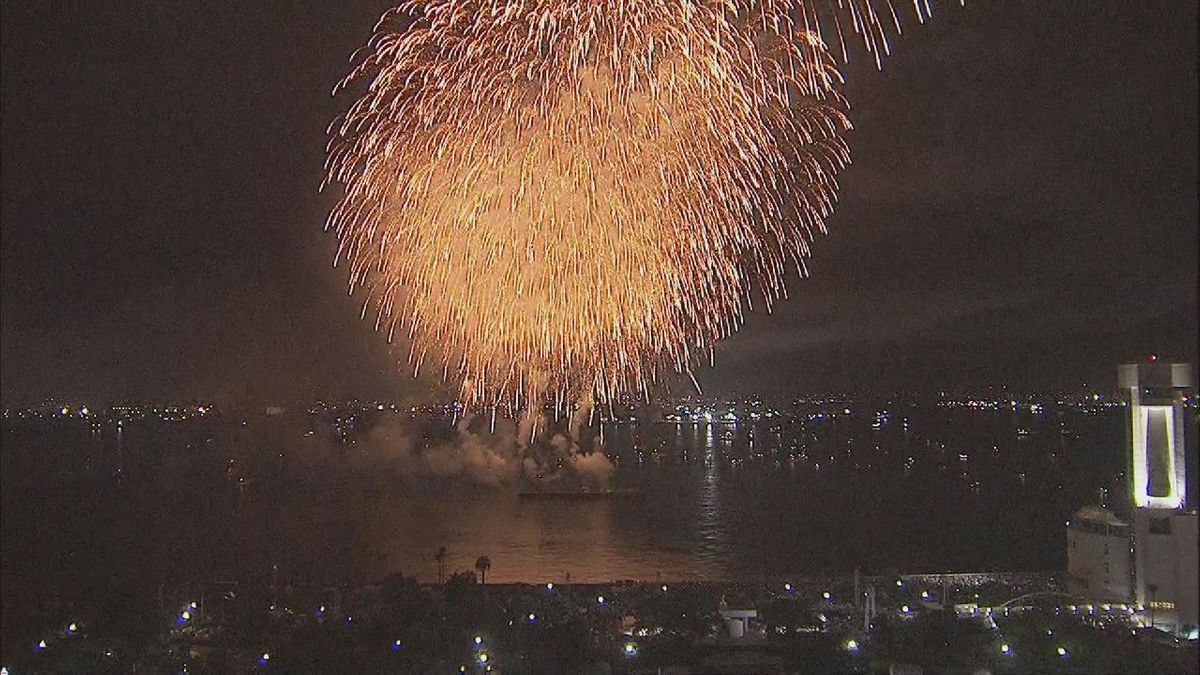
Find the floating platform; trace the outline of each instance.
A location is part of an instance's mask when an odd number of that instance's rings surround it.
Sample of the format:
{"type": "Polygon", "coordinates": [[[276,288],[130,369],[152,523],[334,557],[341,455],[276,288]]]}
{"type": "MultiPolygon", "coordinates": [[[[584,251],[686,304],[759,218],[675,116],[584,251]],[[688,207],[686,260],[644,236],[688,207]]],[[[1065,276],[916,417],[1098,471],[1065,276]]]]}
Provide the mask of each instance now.
{"type": "Polygon", "coordinates": [[[633,498],[642,496],[644,491],[635,489],[607,489],[603,490],[523,490],[518,493],[519,498],[532,499],[556,499],[561,500],[627,498],[633,498]]]}

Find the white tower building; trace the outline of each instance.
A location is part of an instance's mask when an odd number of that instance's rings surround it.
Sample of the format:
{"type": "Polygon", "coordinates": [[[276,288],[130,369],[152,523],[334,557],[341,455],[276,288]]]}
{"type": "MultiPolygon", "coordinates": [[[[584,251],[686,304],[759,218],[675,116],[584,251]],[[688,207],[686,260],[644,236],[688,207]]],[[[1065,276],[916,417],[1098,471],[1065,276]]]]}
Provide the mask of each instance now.
{"type": "Polygon", "coordinates": [[[1194,634],[1197,626],[1198,521],[1195,508],[1188,508],[1187,479],[1191,435],[1195,432],[1194,406],[1195,386],[1191,365],[1160,362],[1152,357],[1145,363],[1121,365],[1117,374],[1126,409],[1129,503],[1120,509],[1127,516],[1124,520],[1106,509],[1089,505],[1079,510],[1068,525],[1068,583],[1072,591],[1099,602],[1129,602],[1144,607],[1143,621],[1182,635],[1194,634]]]}

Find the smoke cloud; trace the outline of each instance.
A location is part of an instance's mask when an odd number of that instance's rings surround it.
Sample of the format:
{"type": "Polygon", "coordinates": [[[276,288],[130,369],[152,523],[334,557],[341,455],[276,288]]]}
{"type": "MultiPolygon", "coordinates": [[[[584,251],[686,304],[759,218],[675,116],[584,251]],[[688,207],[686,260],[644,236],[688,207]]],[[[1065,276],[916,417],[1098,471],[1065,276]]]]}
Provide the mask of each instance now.
{"type": "Polygon", "coordinates": [[[426,477],[460,478],[476,484],[501,488],[569,490],[606,488],[614,468],[587,422],[589,414],[587,410],[577,410],[566,420],[555,421],[542,413],[526,413],[518,420],[500,418],[493,420],[484,415],[469,415],[457,420],[448,438],[428,439],[423,434],[420,423],[406,419],[387,419],[379,422],[351,445],[310,442],[304,453],[304,462],[314,468],[339,465],[366,472],[407,479],[426,477]]]}

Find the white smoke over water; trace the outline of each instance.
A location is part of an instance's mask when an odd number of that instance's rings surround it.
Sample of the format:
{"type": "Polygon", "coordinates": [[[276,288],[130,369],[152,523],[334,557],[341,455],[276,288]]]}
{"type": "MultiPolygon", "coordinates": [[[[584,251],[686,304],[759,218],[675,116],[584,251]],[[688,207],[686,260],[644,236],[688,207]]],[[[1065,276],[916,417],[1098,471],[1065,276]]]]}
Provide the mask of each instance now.
{"type": "Polygon", "coordinates": [[[607,489],[614,468],[594,436],[583,436],[589,431],[587,410],[575,410],[570,417],[564,434],[561,425],[540,412],[527,412],[518,420],[489,418],[482,415],[469,415],[455,422],[450,439],[428,441],[422,438],[420,424],[412,420],[386,419],[379,422],[352,445],[332,445],[322,443],[305,451],[307,463],[317,465],[348,462],[351,468],[408,479],[427,477],[459,478],[481,485],[521,489],[607,489]]]}

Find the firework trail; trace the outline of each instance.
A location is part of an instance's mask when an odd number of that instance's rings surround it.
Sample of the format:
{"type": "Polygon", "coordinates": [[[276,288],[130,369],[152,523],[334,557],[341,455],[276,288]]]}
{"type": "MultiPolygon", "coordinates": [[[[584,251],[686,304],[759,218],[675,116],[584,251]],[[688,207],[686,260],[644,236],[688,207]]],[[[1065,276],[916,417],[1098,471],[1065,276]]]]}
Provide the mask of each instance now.
{"type": "MultiPolygon", "coordinates": [[[[823,231],[837,194],[837,173],[850,161],[843,136],[850,128],[832,49],[844,49],[846,35],[856,35],[877,58],[887,50],[885,22],[869,0],[833,0],[819,7],[811,0],[411,0],[385,14],[343,84],[366,89],[331,129],[326,182],[342,189],[328,222],[340,239],[338,259],[348,261],[350,290],[365,286],[363,310],[389,338],[407,337],[414,372],[428,362],[458,387],[463,404],[512,410],[548,402],[561,406],[644,394],[665,368],[685,374],[742,324],[744,310],[781,299],[788,270],[802,268],[815,232],[823,231]]],[[[886,26],[899,25],[886,4],[886,26]]],[[[929,9],[918,1],[916,14],[923,19],[929,9]]]]}

